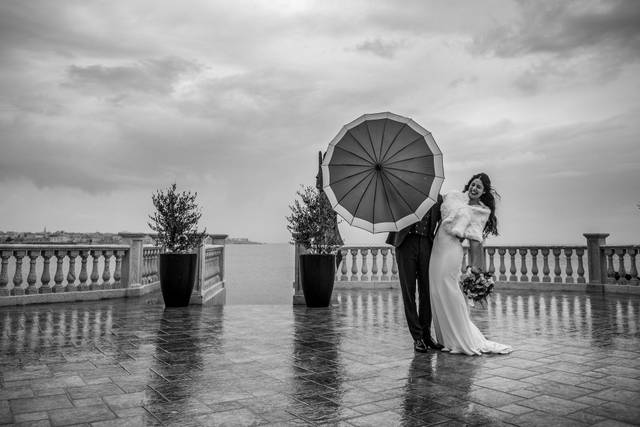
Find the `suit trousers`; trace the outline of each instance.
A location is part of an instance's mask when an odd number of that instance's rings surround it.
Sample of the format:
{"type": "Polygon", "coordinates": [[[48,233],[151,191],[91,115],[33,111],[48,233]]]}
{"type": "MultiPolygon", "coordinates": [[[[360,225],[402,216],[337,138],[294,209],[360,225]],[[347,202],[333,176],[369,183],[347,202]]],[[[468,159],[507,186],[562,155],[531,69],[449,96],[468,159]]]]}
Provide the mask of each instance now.
{"type": "Polygon", "coordinates": [[[396,248],[396,258],[405,314],[410,333],[414,340],[425,338],[430,338],[430,329],[432,319],[429,290],[429,261],[431,254],[433,242],[430,238],[416,234],[408,234],[400,246],[396,248]],[[416,306],[416,284],[417,286],[419,307],[416,306]]]}

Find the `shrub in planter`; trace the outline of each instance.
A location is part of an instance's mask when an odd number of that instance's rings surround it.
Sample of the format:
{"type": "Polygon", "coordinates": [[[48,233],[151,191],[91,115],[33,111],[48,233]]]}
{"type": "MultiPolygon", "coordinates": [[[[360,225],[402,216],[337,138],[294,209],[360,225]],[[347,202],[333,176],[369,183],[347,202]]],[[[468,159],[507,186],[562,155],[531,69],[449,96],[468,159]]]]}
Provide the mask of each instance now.
{"type": "Polygon", "coordinates": [[[206,235],[206,230],[198,232],[198,223],[202,215],[196,200],[197,194],[186,191],[178,192],[176,182],[164,190],[158,190],[152,196],[152,201],[156,211],[150,216],[149,228],[157,233],[156,244],[161,247],[159,271],[160,276],[161,288],[165,306],[170,307],[182,307],[188,305],[195,282],[197,263],[197,249],[201,244],[206,235]]]}
{"type": "Polygon", "coordinates": [[[288,223],[287,227],[292,236],[292,243],[302,244],[308,253],[300,255],[300,262],[301,282],[307,306],[312,307],[327,307],[330,302],[334,283],[336,266],[335,257],[336,250],[343,244],[337,226],[337,216],[324,192],[308,185],[297,192],[298,197],[290,207],[291,214],[286,217],[288,223]]]}

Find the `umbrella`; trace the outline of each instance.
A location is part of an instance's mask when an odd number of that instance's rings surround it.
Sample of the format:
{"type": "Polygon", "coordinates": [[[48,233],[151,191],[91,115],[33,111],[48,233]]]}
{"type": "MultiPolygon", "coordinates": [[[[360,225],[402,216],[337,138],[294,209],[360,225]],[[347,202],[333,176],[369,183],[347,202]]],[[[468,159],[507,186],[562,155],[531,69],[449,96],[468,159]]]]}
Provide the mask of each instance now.
{"type": "Polygon", "coordinates": [[[322,164],[324,190],[336,212],[349,224],[373,233],[399,230],[420,220],[436,201],[444,178],[442,154],[432,135],[411,119],[387,112],[372,114],[366,114],[344,126],[330,143],[322,164]]]}

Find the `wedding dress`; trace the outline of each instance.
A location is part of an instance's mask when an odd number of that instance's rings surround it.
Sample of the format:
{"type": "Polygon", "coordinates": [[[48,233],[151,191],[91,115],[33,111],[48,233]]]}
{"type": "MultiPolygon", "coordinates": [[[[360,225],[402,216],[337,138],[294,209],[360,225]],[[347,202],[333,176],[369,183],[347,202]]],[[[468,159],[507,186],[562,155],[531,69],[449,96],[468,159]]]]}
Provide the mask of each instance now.
{"type": "Polygon", "coordinates": [[[437,341],[446,347],[442,350],[454,353],[464,353],[468,355],[479,355],[483,353],[494,353],[507,354],[513,349],[509,346],[487,340],[471,320],[465,297],[460,288],[459,283],[463,253],[461,238],[482,241],[484,226],[489,217],[490,211],[485,205],[469,205],[468,193],[452,192],[445,195],[441,208],[442,219],[435,238],[431,255],[429,276],[430,282],[430,296],[433,321],[437,341]]]}

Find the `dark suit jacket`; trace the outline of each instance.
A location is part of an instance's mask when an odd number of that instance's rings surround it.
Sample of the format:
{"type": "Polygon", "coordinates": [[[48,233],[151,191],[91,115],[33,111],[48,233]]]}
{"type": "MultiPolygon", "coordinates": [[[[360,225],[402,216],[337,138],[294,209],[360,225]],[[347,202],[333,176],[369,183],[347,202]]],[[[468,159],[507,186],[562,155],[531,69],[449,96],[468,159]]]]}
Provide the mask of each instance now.
{"type": "MultiPolygon", "coordinates": [[[[439,222],[441,218],[441,213],[440,208],[443,198],[439,193],[437,202],[424,216],[421,220],[427,223],[427,228],[429,231],[429,238],[433,240],[439,222]]],[[[385,242],[392,245],[397,248],[402,244],[405,238],[410,233],[408,232],[413,224],[397,232],[390,232],[385,242]]]]}

